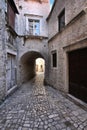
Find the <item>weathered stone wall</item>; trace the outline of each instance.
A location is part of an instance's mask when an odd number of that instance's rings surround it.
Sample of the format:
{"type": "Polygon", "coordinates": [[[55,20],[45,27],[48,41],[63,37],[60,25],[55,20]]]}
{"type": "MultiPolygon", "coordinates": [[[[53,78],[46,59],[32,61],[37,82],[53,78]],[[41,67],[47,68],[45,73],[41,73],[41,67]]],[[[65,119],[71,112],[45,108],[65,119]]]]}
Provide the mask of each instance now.
{"type": "Polygon", "coordinates": [[[5,40],[5,32],[4,34],[5,30],[5,15],[4,11],[5,7],[4,9],[5,5],[5,2],[4,1],[0,1],[0,100],[4,99],[6,92],[6,55],[5,40]]]}
{"type": "MultiPolygon", "coordinates": [[[[7,9],[7,2],[4,0],[2,1],[0,1],[0,19],[1,17],[0,22],[0,100],[3,100],[9,93],[10,91],[11,93],[11,89],[8,93],[8,82],[11,85],[10,83],[14,84],[18,83],[16,81],[16,78],[17,74],[16,76],[17,62],[17,40],[16,42],[17,38],[16,38],[17,36],[15,30],[16,29],[11,29],[8,24],[7,9]],[[13,73],[14,71],[15,75],[13,75],[13,80],[14,80],[15,77],[15,83],[13,83],[13,81],[10,81],[12,80],[8,78],[12,76],[10,75],[8,75],[8,69],[10,73],[9,67],[10,68],[11,67],[13,73]],[[8,61],[8,57],[9,55],[13,57],[12,61],[13,60],[14,60],[13,63],[10,61],[8,61]],[[10,63],[12,63],[12,67],[11,65],[10,63]]],[[[9,87],[13,88],[15,86],[13,85],[9,87]]]]}
{"type": "Polygon", "coordinates": [[[87,11],[81,11],[84,10],[86,8],[87,2],[86,0],[80,1],[82,0],[74,0],[68,1],[70,0],[63,1],[65,0],[60,0],[57,2],[56,0],[56,3],[52,13],[49,19],[48,18],[49,34],[49,41],[48,45],[49,51],[49,67],[50,65],[49,72],[49,84],[50,84],[56,88],[66,92],[68,92],[69,86],[68,87],[69,82],[68,81],[69,77],[68,68],[68,61],[67,52],[70,51],[81,48],[87,47],[87,40],[84,41],[83,39],[87,39],[87,11]],[[60,13],[65,7],[65,21],[66,25],[64,29],[60,32],[58,32],[58,16],[60,13]],[[55,68],[52,67],[52,61],[51,54],[55,49],[57,52],[57,67],[55,68]],[[84,13],[81,13],[82,12],[84,13]]]}
{"type": "Polygon", "coordinates": [[[18,2],[18,4],[20,15],[17,17],[18,21],[18,34],[21,35],[26,35],[27,25],[27,23],[26,22],[28,17],[32,19],[39,19],[40,21],[40,35],[43,36],[48,36],[47,24],[46,19],[48,15],[50,10],[50,5],[48,0],[48,2],[44,2],[32,1],[33,0],[27,1],[22,0],[18,2]]]}
{"type": "Polygon", "coordinates": [[[85,0],[81,1],[83,0],[69,0],[71,1],[67,0],[58,0],[60,1],[56,1],[53,11],[52,11],[50,19],[48,21],[49,26],[48,24],[49,39],[57,33],[59,29],[58,28],[58,17],[62,10],[65,8],[65,24],[67,25],[71,20],[72,19],[76,16],[78,15],[76,14],[79,14],[86,6],[87,8],[87,1],[85,0]]]}
{"type": "Polygon", "coordinates": [[[33,38],[28,38],[24,40],[24,39],[22,36],[20,39],[19,37],[18,46],[18,61],[19,63],[18,67],[19,65],[18,69],[19,67],[18,74],[18,82],[20,85],[20,81],[27,82],[25,81],[29,81],[29,79],[31,79],[34,75],[35,77],[36,72],[35,71],[35,60],[38,58],[42,58],[44,59],[46,64],[45,67],[46,65],[45,70],[45,79],[47,79],[48,67],[48,50],[47,39],[43,39],[32,37],[33,38]]]}
{"type": "Polygon", "coordinates": [[[13,87],[8,93],[8,91],[7,84],[11,82],[11,79],[8,77],[12,77],[7,72],[10,67],[9,64],[10,66],[11,61],[8,61],[9,54],[12,57],[14,57],[14,64],[12,64],[13,68],[17,71],[17,75],[15,75],[17,79],[17,85],[19,85],[22,83],[27,81],[35,75],[35,62],[36,58],[40,57],[44,59],[46,64],[45,71],[45,79],[47,79],[48,67],[48,47],[47,38],[48,34],[47,23],[46,19],[48,15],[50,8],[49,1],[47,0],[40,2],[33,1],[15,0],[16,3],[19,10],[19,15],[16,15],[15,24],[15,29],[13,29],[8,26],[7,17],[7,4],[5,0],[1,1],[0,2],[0,18],[1,16],[0,23],[0,85],[1,83],[0,90],[0,100],[4,98],[8,95],[11,90],[14,91],[13,90],[15,86],[10,86],[13,87]],[[28,20],[28,18],[41,20],[40,21],[40,35],[38,36],[29,36],[28,32],[26,35],[27,24],[26,26],[26,20],[28,20]],[[27,54],[27,59],[26,57],[27,54]]]}
{"type": "Polygon", "coordinates": [[[50,5],[48,0],[42,1],[43,2],[37,1],[26,1],[22,0],[18,2],[16,1],[20,13],[18,17],[17,15],[17,19],[18,21],[16,27],[18,31],[19,38],[18,43],[18,67],[18,84],[20,84],[20,81],[25,82],[35,75],[35,59],[40,57],[44,59],[46,64],[45,71],[45,79],[47,79],[48,67],[48,44],[47,40],[48,34],[47,22],[46,19],[49,13],[50,9],[50,5]],[[38,36],[32,36],[27,33],[28,31],[29,33],[27,22],[28,22],[28,18],[31,19],[40,20],[40,35],[38,36]],[[27,59],[25,58],[23,59],[26,59],[26,63],[20,61],[24,58],[22,57],[26,57],[27,54],[27,59]],[[30,53],[34,52],[34,54],[33,55],[30,53]],[[18,25],[18,29],[17,27],[18,25]]]}

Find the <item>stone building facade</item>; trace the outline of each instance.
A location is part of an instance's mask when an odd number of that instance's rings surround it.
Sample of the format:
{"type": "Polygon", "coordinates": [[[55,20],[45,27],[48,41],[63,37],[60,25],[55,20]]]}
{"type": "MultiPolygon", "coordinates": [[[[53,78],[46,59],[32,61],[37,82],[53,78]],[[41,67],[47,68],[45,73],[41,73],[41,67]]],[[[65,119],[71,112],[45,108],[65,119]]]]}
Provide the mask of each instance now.
{"type": "Polygon", "coordinates": [[[18,11],[14,2],[15,1],[10,2],[10,0],[7,1],[3,0],[5,1],[0,1],[0,17],[1,15],[0,24],[0,48],[1,46],[0,53],[0,57],[1,55],[0,62],[0,67],[1,65],[0,71],[1,69],[0,76],[1,74],[0,79],[0,101],[1,99],[3,100],[13,89],[17,87],[17,34],[15,28],[15,18],[17,13],[18,15],[18,11]]]}
{"type": "Polygon", "coordinates": [[[11,0],[4,0],[0,2],[0,17],[1,15],[0,24],[0,85],[0,100],[2,100],[11,92],[25,82],[29,81],[33,77],[35,76],[36,72],[35,62],[37,58],[43,58],[45,62],[45,83],[49,84],[57,89],[70,94],[86,102],[87,102],[87,85],[86,81],[87,73],[86,69],[87,63],[87,0],[55,0],[51,12],[50,11],[50,1],[48,0],[11,0]]]}
{"type": "Polygon", "coordinates": [[[87,67],[86,69],[87,63],[87,0],[59,0],[55,0],[52,10],[49,15],[47,19],[48,24],[49,38],[48,42],[49,56],[49,77],[49,84],[60,90],[70,94],[86,102],[87,102],[87,83],[86,79],[87,75],[87,67]]]}
{"type": "Polygon", "coordinates": [[[38,58],[43,58],[45,62],[46,69],[45,70],[45,79],[46,79],[48,71],[47,66],[48,68],[48,45],[47,47],[48,35],[47,23],[46,19],[49,13],[50,7],[49,1],[47,0],[32,0],[34,1],[28,0],[20,0],[22,1],[16,0],[2,0],[4,1],[0,1],[0,17],[1,15],[0,24],[0,71],[0,85],[1,83],[0,90],[0,100],[2,100],[15,89],[21,85],[22,83],[26,82],[34,76],[35,76],[36,72],[35,71],[35,60],[38,58]]]}
{"type": "Polygon", "coordinates": [[[5,47],[5,42],[4,35],[6,35],[2,33],[5,31],[5,27],[4,23],[5,21],[4,16],[5,18],[4,10],[1,9],[4,7],[2,0],[1,2],[0,0],[0,17],[3,19],[0,19],[0,99],[2,99],[4,97],[5,93],[5,77],[6,79],[5,75],[6,71],[6,67],[4,66],[6,66],[4,62],[5,62],[5,56],[6,52],[5,47]]]}
{"type": "Polygon", "coordinates": [[[36,74],[35,70],[36,70],[35,64],[35,60],[38,58],[43,58],[45,61],[45,80],[47,79],[48,67],[48,31],[47,27],[48,28],[46,19],[49,13],[50,9],[50,5],[49,0],[32,0],[34,1],[28,0],[21,0],[21,2],[16,0],[17,6],[18,4],[20,14],[19,15],[17,18],[18,24],[18,31],[17,31],[19,36],[18,47],[18,83],[20,86],[20,80],[23,83],[27,81],[32,78],[36,74]]]}

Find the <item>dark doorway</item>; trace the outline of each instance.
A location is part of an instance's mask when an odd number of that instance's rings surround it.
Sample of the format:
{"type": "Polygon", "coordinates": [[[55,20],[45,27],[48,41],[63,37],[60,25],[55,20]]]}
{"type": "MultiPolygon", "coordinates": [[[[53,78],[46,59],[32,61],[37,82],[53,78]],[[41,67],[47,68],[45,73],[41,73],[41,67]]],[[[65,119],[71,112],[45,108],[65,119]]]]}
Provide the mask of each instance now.
{"type": "Polygon", "coordinates": [[[69,60],[69,92],[70,94],[87,103],[87,48],[83,49],[74,51],[70,52],[69,52],[68,56],[69,60]]]}

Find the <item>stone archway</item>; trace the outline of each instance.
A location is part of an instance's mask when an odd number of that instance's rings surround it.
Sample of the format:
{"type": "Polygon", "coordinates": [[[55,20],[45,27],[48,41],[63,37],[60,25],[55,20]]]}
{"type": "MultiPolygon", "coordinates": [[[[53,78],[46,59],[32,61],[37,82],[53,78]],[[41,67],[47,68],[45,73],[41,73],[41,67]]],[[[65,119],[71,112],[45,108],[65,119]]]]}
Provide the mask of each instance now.
{"type": "Polygon", "coordinates": [[[37,58],[41,58],[45,60],[44,56],[41,56],[43,55],[39,52],[34,51],[30,51],[25,53],[21,56],[20,61],[20,79],[22,83],[28,82],[28,81],[36,75],[36,66],[35,62],[37,58]]]}

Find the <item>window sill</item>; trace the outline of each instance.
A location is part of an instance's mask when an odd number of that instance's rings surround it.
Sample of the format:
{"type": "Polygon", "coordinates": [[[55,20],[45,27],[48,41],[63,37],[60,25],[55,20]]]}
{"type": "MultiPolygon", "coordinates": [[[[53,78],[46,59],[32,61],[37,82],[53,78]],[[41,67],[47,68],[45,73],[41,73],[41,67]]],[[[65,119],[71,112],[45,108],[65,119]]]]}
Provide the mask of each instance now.
{"type": "Polygon", "coordinates": [[[24,35],[25,40],[28,39],[40,39],[40,40],[44,39],[48,39],[49,38],[45,36],[35,35],[24,35]]]}
{"type": "Polygon", "coordinates": [[[57,70],[57,67],[51,67],[52,70],[57,70]]]}

